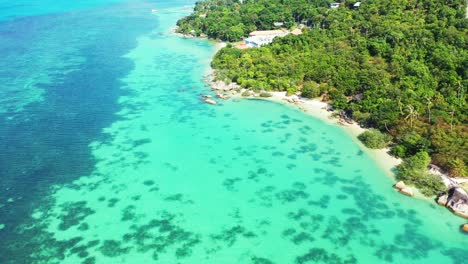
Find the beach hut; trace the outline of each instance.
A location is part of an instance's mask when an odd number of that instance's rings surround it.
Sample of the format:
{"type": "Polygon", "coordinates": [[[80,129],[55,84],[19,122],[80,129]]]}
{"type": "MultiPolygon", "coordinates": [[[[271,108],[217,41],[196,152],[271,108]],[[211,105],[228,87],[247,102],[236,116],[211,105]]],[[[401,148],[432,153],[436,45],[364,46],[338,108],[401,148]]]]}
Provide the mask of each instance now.
{"type": "Polygon", "coordinates": [[[240,44],[235,45],[235,48],[240,49],[246,49],[250,47],[244,43],[240,43],[240,44]]]}
{"type": "Polygon", "coordinates": [[[267,30],[263,31],[254,31],[250,33],[249,32],[249,37],[245,39],[245,44],[249,47],[257,47],[265,45],[271,43],[275,37],[282,37],[286,36],[289,32],[280,30],[267,30]]]}
{"type": "Polygon", "coordinates": [[[272,24],[276,27],[281,27],[285,24],[282,22],[275,22],[272,24]]]}

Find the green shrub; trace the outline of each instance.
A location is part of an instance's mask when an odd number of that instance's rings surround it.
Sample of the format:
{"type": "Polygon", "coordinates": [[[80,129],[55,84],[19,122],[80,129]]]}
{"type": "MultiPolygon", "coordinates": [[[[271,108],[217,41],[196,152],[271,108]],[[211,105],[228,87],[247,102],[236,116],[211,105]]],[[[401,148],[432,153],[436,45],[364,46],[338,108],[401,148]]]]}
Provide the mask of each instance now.
{"type": "Polygon", "coordinates": [[[457,157],[458,158],[452,159],[454,160],[449,161],[449,172],[451,176],[467,177],[468,175],[468,169],[463,160],[457,157]]]}
{"type": "Polygon", "coordinates": [[[367,147],[373,149],[380,149],[386,147],[387,145],[391,140],[391,136],[387,134],[385,134],[375,129],[371,129],[364,132],[358,136],[358,139],[367,147]]]}
{"type": "Polygon", "coordinates": [[[301,91],[301,96],[308,98],[315,98],[320,96],[321,95],[321,91],[319,86],[316,82],[310,81],[308,81],[303,84],[303,87],[301,91]]]}
{"type": "Polygon", "coordinates": [[[424,175],[424,176],[415,183],[416,187],[421,191],[421,193],[427,196],[431,196],[436,195],[445,190],[447,190],[445,186],[442,182],[439,176],[437,176],[428,172],[424,175]]]}
{"type": "Polygon", "coordinates": [[[362,125],[367,126],[369,125],[369,121],[371,118],[371,114],[369,113],[357,111],[353,111],[352,118],[357,122],[362,125]]]}
{"type": "Polygon", "coordinates": [[[270,93],[266,92],[262,92],[258,95],[261,97],[266,97],[264,98],[268,97],[272,97],[273,95],[270,93]]]}
{"type": "Polygon", "coordinates": [[[247,97],[251,95],[250,93],[251,92],[247,90],[245,91],[240,95],[246,97],[247,97]]]}
{"type": "Polygon", "coordinates": [[[392,155],[399,158],[402,158],[406,156],[406,150],[405,146],[401,145],[396,145],[396,146],[392,148],[390,152],[391,154],[392,155]]]}
{"type": "Polygon", "coordinates": [[[396,178],[403,181],[408,184],[416,186],[424,195],[429,196],[434,195],[445,189],[445,187],[439,177],[432,174],[427,170],[427,168],[431,161],[430,157],[428,153],[423,151],[418,153],[408,158],[404,159],[402,164],[398,165],[396,169],[396,178]]]}
{"type": "Polygon", "coordinates": [[[291,96],[295,94],[296,90],[295,89],[291,87],[292,88],[288,88],[286,91],[286,95],[288,96],[291,96]]]}

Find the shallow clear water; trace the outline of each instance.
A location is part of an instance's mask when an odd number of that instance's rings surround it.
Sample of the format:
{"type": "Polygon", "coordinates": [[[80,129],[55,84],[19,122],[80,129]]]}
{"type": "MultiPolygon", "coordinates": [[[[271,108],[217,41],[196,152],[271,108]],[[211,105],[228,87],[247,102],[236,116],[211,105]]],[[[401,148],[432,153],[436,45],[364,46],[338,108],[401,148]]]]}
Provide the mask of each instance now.
{"type": "Polygon", "coordinates": [[[257,100],[225,101],[215,106],[205,104],[198,99],[198,94],[209,92],[203,81],[215,46],[207,41],[180,38],[170,33],[176,19],[188,13],[187,1],[167,2],[135,1],[118,3],[78,1],[77,7],[43,9],[40,15],[13,16],[0,23],[0,50],[4,56],[0,63],[1,98],[0,117],[0,138],[3,151],[0,155],[0,263],[347,263],[460,263],[468,258],[468,237],[458,230],[464,220],[433,204],[402,196],[390,188],[392,182],[341,128],[329,125],[282,105],[257,100]],[[154,7],[160,11],[155,14],[150,12],[154,7]]]}

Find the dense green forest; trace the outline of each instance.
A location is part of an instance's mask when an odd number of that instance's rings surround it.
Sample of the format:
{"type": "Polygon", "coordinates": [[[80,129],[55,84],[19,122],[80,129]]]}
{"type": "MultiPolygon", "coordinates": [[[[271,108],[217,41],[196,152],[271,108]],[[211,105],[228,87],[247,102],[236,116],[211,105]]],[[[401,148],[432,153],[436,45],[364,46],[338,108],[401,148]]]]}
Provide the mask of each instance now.
{"type": "MultiPolygon", "coordinates": [[[[218,52],[211,63],[217,71],[217,78],[228,82],[233,81],[244,87],[256,90],[273,90],[286,91],[291,94],[301,92],[302,96],[311,98],[320,96],[331,103],[336,109],[344,111],[363,126],[375,128],[392,136],[392,155],[408,159],[429,154],[432,163],[441,167],[452,175],[467,176],[468,153],[467,99],[466,92],[468,84],[468,21],[465,17],[466,0],[364,0],[359,9],[352,9],[353,2],[345,2],[337,9],[328,8],[331,1],[315,0],[208,0],[197,3],[193,14],[178,21],[179,32],[198,34],[204,33],[213,38],[236,42],[253,30],[274,28],[273,22],[284,22],[284,27],[294,27],[301,23],[306,26],[302,35],[274,39],[273,43],[262,47],[240,50],[229,45],[218,52]]],[[[400,166],[400,175],[406,171],[400,166]]]]}

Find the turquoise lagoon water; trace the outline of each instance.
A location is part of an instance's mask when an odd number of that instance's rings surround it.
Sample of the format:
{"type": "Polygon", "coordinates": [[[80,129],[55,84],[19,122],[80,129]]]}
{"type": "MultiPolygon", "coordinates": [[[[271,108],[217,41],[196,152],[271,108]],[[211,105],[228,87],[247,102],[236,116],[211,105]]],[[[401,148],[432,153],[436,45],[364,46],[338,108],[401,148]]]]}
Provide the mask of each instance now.
{"type": "Polygon", "coordinates": [[[76,1],[72,6],[64,1],[53,2],[22,1],[28,6],[43,3],[39,10],[1,9],[9,4],[0,1],[0,34],[1,68],[0,140],[2,148],[0,161],[0,263],[461,263],[468,258],[468,237],[458,230],[464,220],[431,203],[402,196],[390,188],[392,181],[349,137],[341,128],[329,125],[286,106],[258,100],[229,100],[215,106],[204,104],[197,97],[209,91],[202,81],[215,48],[209,41],[180,38],[170,33],[178,17],[188,14],[192,1],[76,1]],[[150,12],[153,7],[161,11],[155,14],[150,12]]]}

